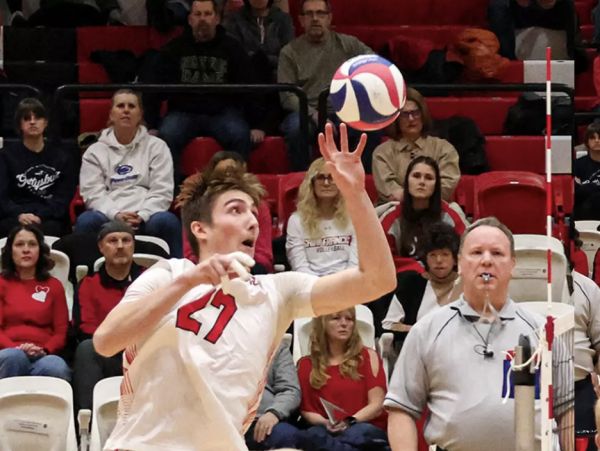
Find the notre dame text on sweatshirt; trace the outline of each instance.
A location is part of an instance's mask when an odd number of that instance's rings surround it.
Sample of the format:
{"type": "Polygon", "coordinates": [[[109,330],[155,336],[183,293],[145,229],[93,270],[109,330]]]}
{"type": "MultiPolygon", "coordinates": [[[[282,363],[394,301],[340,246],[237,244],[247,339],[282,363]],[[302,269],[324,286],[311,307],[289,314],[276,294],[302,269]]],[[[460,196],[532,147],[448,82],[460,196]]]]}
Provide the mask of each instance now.
{"type": "Polygon", "coordinates": [[[78,174],[68,155],[60,149],[47,144],[42,151],[37,153],[29,149],[21,142],[12,146],[6,147],[0,150],[0,218],[15,218],[24,213],[30,213],[39,217],[42,221],[52,219],[61,220],[67,217],[70,203],[75,193],[78,181],[78,174]]]}

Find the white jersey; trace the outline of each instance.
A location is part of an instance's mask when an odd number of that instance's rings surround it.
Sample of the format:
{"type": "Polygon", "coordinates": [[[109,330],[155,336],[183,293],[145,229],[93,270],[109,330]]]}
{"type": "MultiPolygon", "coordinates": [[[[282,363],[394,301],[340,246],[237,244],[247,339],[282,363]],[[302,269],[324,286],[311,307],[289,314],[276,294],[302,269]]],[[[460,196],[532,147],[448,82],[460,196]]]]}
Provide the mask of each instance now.
{"type": "MultiPolygon", "coordinates": [[[[313,284],[318,278],[312,275],[289,272],[273,275],[256,276],[246,283],[250,296],[263,297],[263,302],[255,306],[247,306],[222,292],[220,286],[200,285],[187,292],[147,338],[127,348],[124,354],[124,378],[121,388],[118,421],[103,450],[158,451],[247,451],[243,436],[255,417],[266,382],[269,365],[287,328],[295,318],[314,316],[310,299],[313,284]]],[[[121,302],[135,302],[141,297],[165,285],[195,265],[184,259],[173,259],[156,265],[142,274],[130,287],[121,302]]]]}

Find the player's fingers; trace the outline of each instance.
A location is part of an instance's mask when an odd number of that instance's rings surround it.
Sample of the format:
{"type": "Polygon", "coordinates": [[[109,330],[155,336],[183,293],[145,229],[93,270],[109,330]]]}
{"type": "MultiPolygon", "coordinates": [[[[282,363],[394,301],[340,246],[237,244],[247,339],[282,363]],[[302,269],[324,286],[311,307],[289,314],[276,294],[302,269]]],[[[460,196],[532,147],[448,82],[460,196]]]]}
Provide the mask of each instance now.
{"type": "Polygon", "coordinates": [[[327,145],[325,135],[321,132],[318,136],[318,140],[319,148],[320,152],[326,161],[330,161],[331,159],[331,152],[327,145]]]}
{"type": "Polygon", "coordinates": [[[341,123],[339,128],[340,136],[340,142],[341,152],[349,153],[348,140],[347,131],[347,127],[345,123],[341,123]]]}
{"type": "Polygon", "coordinates": [[[255,261],[252,257],[245,253],[240,251],[237,251],[232,253],[228,254],[228,256],[235,259],[247,267],[252,267],[255,265],[255,261]]]}
{"type": "Polygon", "coordinates": [[[361,157],[367,142],[367,135],[364,133],[362,133],[359,142],[356,149],[354,153],[359,157],[361,157]]]}

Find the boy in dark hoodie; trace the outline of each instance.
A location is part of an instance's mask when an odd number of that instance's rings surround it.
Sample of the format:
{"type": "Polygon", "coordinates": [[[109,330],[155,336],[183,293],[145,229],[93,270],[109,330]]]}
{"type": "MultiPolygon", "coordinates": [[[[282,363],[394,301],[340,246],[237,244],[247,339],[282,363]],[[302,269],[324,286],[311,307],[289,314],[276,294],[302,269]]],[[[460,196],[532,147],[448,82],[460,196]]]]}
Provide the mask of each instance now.
{"type": "MultiPolygon", "coordinates": [[[[249,58],[241,44],[226,33],[224,28],[219,24],[220,16],[217,0],[194,0],[189,17],[189,28],[179,37],[170,42],[159,55],[153,82],[175,84],[253,84],[256,80],[249,58]]],[[[247,116],[253,123],[247,124],[243,111],[244,104],[239,100],[245,96],[202,93],[196,94],[172,94],[168,98],[168,111],[158,130],[158,136],[166,142],[173,156],[176,186],[183,180],[180,171],[181,155],[185,146],[196,136],[211,136],[225,149],[240,153],[247,161],[253,144],[261,143],[265,136],[261,128],[263,113],[258,102],[248,101],[247,116]]],[[[150,129],[156,129],[159,117],[161,96],[153,96],[146,104],[146,121],[150,129]]]]}
{"type": "Polygon", "coordinates": [[[76,191],[78,180],[77,171],[68,155],[63,150],[44,143],[44,131],[47,126],[47,114],[45,108],[38,100],[29,98],[20,102],[15,114],[15,128],[22,137],[22,142],[0,149],[0,237],[6,237],[11,229],[20,224],[33,224],[39,227],[45,235],[60,237],[68,231],[69,219],[69,205],[76,191]]]}

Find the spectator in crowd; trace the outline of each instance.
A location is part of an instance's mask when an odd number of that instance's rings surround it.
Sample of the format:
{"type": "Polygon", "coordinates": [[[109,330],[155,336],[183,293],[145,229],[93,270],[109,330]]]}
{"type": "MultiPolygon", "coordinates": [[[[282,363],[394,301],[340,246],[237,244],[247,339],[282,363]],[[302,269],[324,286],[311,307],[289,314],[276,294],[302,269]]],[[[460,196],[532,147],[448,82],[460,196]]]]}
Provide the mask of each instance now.
{"type": "Polygon", "coordinates": [[[353,226],[346,210],[345,202],[333,180],[331,173],[325,165],[325,160],[321,157],[312,163],[299,189],[297,204],[297,211],[290,217],[287,227],[286,248],[287,258],[292,270],[322,276],[335,273],[350,267],[358,267],[358,259],[356,237],[353,226]]]}
{"type": "Polygon", "coordinates": [[[446,140],[428,135],[433,122],[425,100],[418,91],[408,87],[406,102],[396,122],[397,131],[397,137],[379,145],[373,155],[373,174],[376,187],[379,194],[380,202],[397,201],[402,201],[404,196],[404,181],[409,162],[419,156],[427,156],[432,158],[438,165],[441,175],[442,200],[449,202],[460,178],[459,157],[455,148],[446,140]]]}
{"type": "MultiPolygon", "coordinates": [[[[371,49],[354,37],[335,32],[331,28],[332,17],[329,0],[301,0],[300,5],[300,22],[304,30],[304,35],[297,38],[283,48],[280,54],[278,72],[278,82],[298,85],[307,94],[309,107],[309,141],[312,146],[317,136],[318,114],[318,97],[323,90],[328,88],[337,69],[347,60],[358,55],[374,53],[371,49]]],[[[288,113],[282,125],[282,129],[285,139],[293,171],[306,171],[311,161],[309,149],[302,148],[301,144],[298,97],[290,92],[285,92],[280,95],[282,106],[288,113]]],[[[370,131],[363,155],[363,164],[367,173],[371,174],[371,159],[373,150],[381,140],[381,133],[370,131]]],[[[347,126],[350,141],[357,141],[363,132],[347,126]]],[[[328,120],[336,124],[341,123],[333,111],[329,106],[328,120]]]]}
{"type": "Polygon", "coordinates": [[[82,409],[92,409],[93,391],[96,383],[105,378],[122,375],[122,352],[108,359],[96,353],[92,340],[93,334],[108,314],[121,300],[130,284],[142,273],[143,269],[133,261],[134,247],[134,230],[126,223],[116,219],[103,225],[98,235],[98,246],[105,260],[97,273],[85,277],[76,289],[73,310],[73,318],[78,345],[76,349],[73,365],[73,381],[75,413],[82,409]]]}
{"type": "MultiPolygon", "coordinates": [[[[518,49],[516,36],[520,30],[535,27],[551,30],[564,31],[566,35],[566,47],[560,48],[553,47],[553,55],[567,55],[569,59],[576,61],[576,66],[580,65],[579,59],[586,57],[580,46],[582,40],[579,30],[579,24],[573,0],[492,0],[488,7],[488,18],[491,30],[498,38],[500,46],[499,54],[512,60],[517,60],[518,49]]],[[[582,62],[587,66],[587,61],[582,62]]],[[[576,69],[577,74],[581,71],[576,69]]]]}
{"type": "Polygon", "coordinates": [[[14,26],[45,27],[66,27],[70,28],[86,26],[121,25],[121,9],[118,0],[62,0],[30,2],[26,2],[26,8],[23,8],[23,0],[7,0],[7,5],[11,13],[10,25],[14,26]],[[30,10],[28,16],[24,16],[24,9],[30,10]]]}
{"type": "Polygon", "coordinates": [[[294,28],[291,16],[274,6],[274,0],[244,0],[244,6],[227,16],[224,25],[229,34],[238,40],[243,46],[253,63],[258,79],[262,83],[276,83],[276,78],[279,56],[282,48],[294,39],[294,28]]]}
{"type": "Polygon", "coordinates": [[[437,308],[457,300],[462,292],[462,282],[458,277],[457,269],[458,253],[460,242],[460,236],[451,225],[443,222],[438,222],[430,227],[419,246],[421,254],[420,260],[424,262],[425,274],[411,271],[401,273],[403,277],[399,277],[398,286],[394,293],[395,297],[392,301],[386,317],[383,322],[383,329],[401,332],[406,332],[421,318],[437,308]]]}
{"type": "MultiPolygon", "coordinates": [[[[263,200],[258,207],[258,216],[259,234],[256,242],[256,246],[254,258],[256,263],[251,270],[253,275],[265,274],[273,272],[273,254],[271,236],[271,231],[272,223],[270,211],[267,202],[263,200]]],[[[197,174],[190,177],[207,177],[214,171],[225,171],[231,168],[238,168],[244,172],[247,170],[247,166],[241,155],[235,152],[227,151],[218,151],[211,159],[201,174],[197,174]]],[[[194,251],[193,246],[187,238],[186,233],[184,228],[183,233],[185,237],[184,246],[184,257],[197,264],[198,249],[194,251]]]]}
{"type": "MultiPolygon", "coordinates": [[[[390,444],[394,450],[417,449],[417,433],[415,421],[422,417],[424,410],[429,409],[424,431],[425,440],[441,449],[458,449],[462,451],[480,451],[483,445],[487,451],[506,451],[507,443],[515,443],[515,400],[503,401],[506,390],[512,388],[505,369],[505,353],[514,349],[522,335],[530,336],[533,348],[538,347],[535,331],[546,324],[545,318],[527,310],[510,299],[508,290],[515,264],[514,241],[510,230],[494,218],[484,218],[471,225],[463,235],[459,252],[459,273],[464,283],[464,292],[460,299],[435,310],[416,322],[408,334],[393,372],[384,405],[390,410],[388,428],[390,444]]],[[[572,359],[563,358],[555,367],[553,394],[553,415],[557,422],[561,449],[572,449],[573,441],[573,379],[572,359]],[[571,377],[557,377],[560,372],[571,377]]]]}
{"type": "Polygon", "coordinates": [[[68,232],[69,222],[69,205],[75,194],[77,185],[76,171],[69,156],[63,150],[44,142],[44,132],[47,126],[47,113],[43,105],[36,99],[29,98],[21,101],[15,113],[15,128],[22,138],[22,142],[7,146],[0,150],[0,237],[6,237],[12,229],[20,224],[25,225],[34,224],[46,235],[59,237],[68,232]]]}
{"type": "Polygon", "coordinates": [[[431,226],[441,221],[450,225],[460,235],[465,231],[465,225],[458,213],[442,200],[442,178],[439,167],[433,158],[426,156],[419,156],[410,161],[407,167],[403,185],[408,188],[402,191],[402,201],[399,205],[394,201],[380,216],[382,225],[388,236],[388,240],[399,272],[408,264],[407,270],[413,265],[405,259],[418,260],[420,253],[419,244],[431,226]]]}
{"type": "Polygon", "coordinates": [[[80,177],[80,192],[88,210],[79,216],[75,225],[75,233],[96,233],[104,223],[116,219],[126,222],[137,233],[160,237],[167,242],[172,256],[178,258],[182,257],[182,244],[181,225],[177,217],[168,211],[173,199],[173,168],[171,155],[164,141],[148,133],[146,127],[142,125],[142,104],[139,95],[129,90],[119,90],[113,96],[110,114],[109,127],[102,132],[100,139],[87,150],[83,156],[80,177]]]}
{"type": "MultiPolygon", "coordinates": [[[[190,28],[186,28],[183,35],[170,42],[160,53],[152,81],[157,83],[204,84],[245,84],[255,82],[256,78],[249,59],[242,45],[226,33],[225,29],[220,25],[220,15],[216,0],[193,0],[189,17],[190,28]]],[[[168,112],[161,122],[158,134],[167,144],[173,156],[176,185],[182,182],[180,170],[181,157],[184,147],[194,138],[201,135],[214,138],[223,148],[237,152],[247,161],[253,145],[263,141],[265,132],[261,129],[264,113],[255,100],[240,95],[204,94],[172,94],[168,98],[168,112]],[[244,107],[239,98],[247,100],[249,124],[244,117],[244,107]]],[[[154,95],[148,105],[146,120],[151,129],[157,128],[162,97],[154,95]]]]}
{"type": "Polygon", "coordinates": [[[314,451],[333,451],[384,450],[387,445],[386,425],[387,413],[383,411],[383,403],[386,389],[386,377],[381,360],[375,350],[365,347],[359,334],[355,307],[333,314],[312,319],[313,328],[310,337],[310,354],[298,361],[298,373],[302,394],[301,413],[303,417],[311,426],[304,434],[304,449],[314,451]],[[323,403],[327,402],[336,406],[335,422],[331,422],[323,403]]]}
{"type": "Polygon", "coordinates": [[[600,220],[600,124],[593,123],[588,127],[585,134],[584,143],[588,151],[587,155],[576,159],[574,165],[573,173],[575,182],[575,195],[574,216],[576,220],[600,220]]]}
{"type": "Polygon", "coordinates": [[[295,448],[299,446],[299,440],[300,433],[296,427],[286,422],[300,406],[301,398],[301,392],[295,365],[287,344],[282,342],[269,368],[266,386],[258,409],[257,418],[246,433],[245,437],[248,448],[254,451],[278,449],[291,447],[295,448]]]}
{"type": "Polygon", "coordinates": [[[50,255],[50,249],[44,241],[44,235],[34,226],[30,224],[16,226],[9,234],[1,254],[0,303],[0,378],[31,375],[55,377],[70,381],[70,370],[65,361],[57,355],[65,347],[68,327],[68,311],[64,288],[60,281],[50,276],[50,271],[54,265],[50,255]]]}

